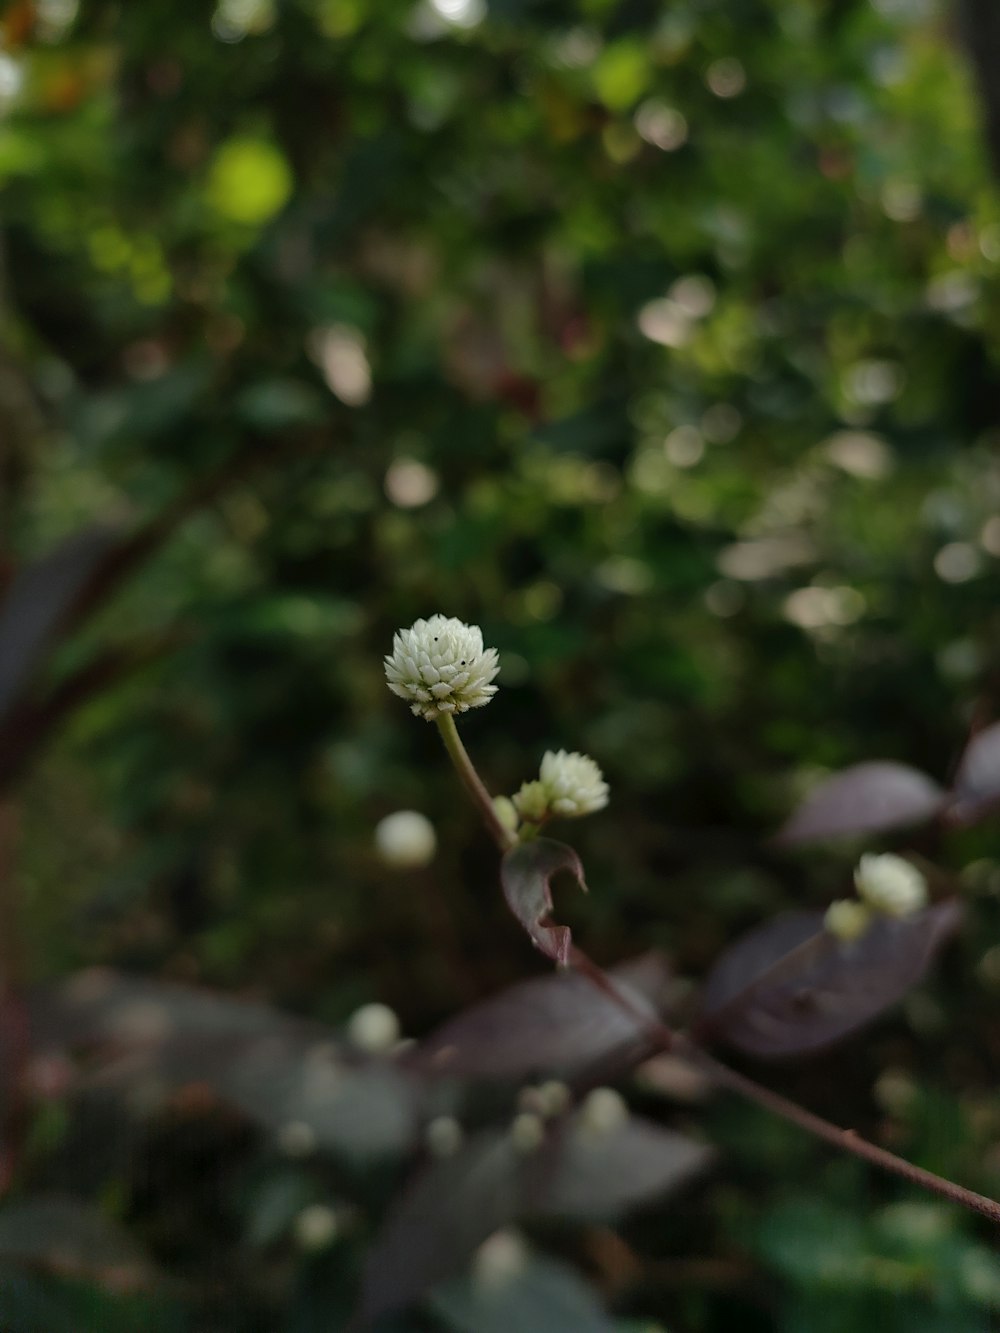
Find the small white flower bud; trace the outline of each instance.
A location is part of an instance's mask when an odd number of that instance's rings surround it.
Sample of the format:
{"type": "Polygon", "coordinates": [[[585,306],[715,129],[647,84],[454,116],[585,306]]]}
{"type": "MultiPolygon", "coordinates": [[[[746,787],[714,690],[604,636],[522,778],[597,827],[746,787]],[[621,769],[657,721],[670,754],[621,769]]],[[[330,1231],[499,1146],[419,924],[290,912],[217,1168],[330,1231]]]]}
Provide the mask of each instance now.
{"type": "Polygon", "coordinates": [[[425,1142],[428,1150],[434,1157],[443,1158],[453,1156],[461,1147],[464,1140],[464,1131],[459,1121],[451,1116],[443,1115],[435,1118],[428,1123],[425,1132],[425,1142]]]}
{"type": "Polygon", "coordinates": [[[540,1113],[547,1118],[553,1118],[563,1113],[571,1103],[571,1092],[569,1087],[563,1082],[556,1080],[549,1080],[540,1085],[537,1090],[540,1113]]]}
{"type": "Polygon", "coordinates": [[[523,820],[528,820],[529,824],[540,824],[548,814],[548,786],[536,779],[532,782],[523,782],[513,797],[513,805],[523,820]]]}
{"type": "Polygon", "coordinates": [[[498,796],[493,799],[493,806],[499,822],[503,828],[510,832],[516,832],[519,821],[517,811],[513,802],[508,796],[498,796]]]}
{"type": "Polygon", "coordinates": [[[541,822],[549,813],[549,793],[544,783],[538,780],[524,782],[513,798],[513,804],[521,818],[533,823],[541,822]]]}
{"type": "Polygon", "coordinates": [[[522,1273],[530,1257],[527,1245],[519,1233],[510,1228],[494,1232],[477,1250],[473,1263],[473,1277],[475,1282],[489,1288],[502,1286],[522,1273]]]}
{"type": "Polygon", "coordinates": [[[843,943],[849,943],[858,939],[866,932],[871,920],[871,911],[866,904],[854,899],[841,899],[830,904],[824,918],[824,929],[843,943]]]}
{"type": "Polygon", "coordinates": [[[374,837],[377,853],[385,865],[398,869],[418,868],[429,864],[435,855],[437,839],[434,827],[426,817],[419,812],[408,810],[401,810],[385,817],[375,826],[374,837]]]}
{"type": "Polygon", "coordinates": [[[514,1145],[517,1151],[526,1154],[533,1152],[539,1148],[545,1139],[545,1128],[541,1116],[533,1112],[524,1111],[515,1116],[511,1124],[510,1133],[514,1145]]]}
{"type": "Polygon", "coordinates": [[[898,918],[906,917],[924,908],[927,902],[927,888],[925,878],[918,869],[905,859],[893,854],[863,855],[855,872],[855,883],[860,897],[873,909],[885,915],[898,918]]]}
{"type": "Polygon", "coordinates": [[[408,629],[400,630],[394,637],[392,653],[385,658],[386,680],[391,691],[409,702],[413,713],[431,721],[444,714],[459,714],[489,702],[497,688],[492,682],[499,670],[498,654],[495,648],[484,649],[481,628],[439,614],[416,622],[408,629]]]}
{"type": "Polygon", "coordinates": [[[308,1156],[316,1150],[317,1142],[315,1131],[308,1123],[300,1120],[286,1122],[279,1128],[277,1138],[279,1148],[287,1157],[300,1158],[308,1156]]]}
{"type": "Polygon", "coordinates": [[[628,1106],[623,1097],[613,1089],[599,1086],[588,1093],[582,1104],[580,1112],[580,1127],[588,1131],[599,1134],[610,1133],[624,1126],[629,1116],[628,1106]]]}
{"type": "Polygon", "coordinates": [[[324,1249],[337,1237],[339,1228],[337,1216],[333,1210],[326,1205],[314,1204],[303,1209],[295,1219],[294,1228],[295,1238],[302,1249],[312,1251],[324,1249]]]}
{"type": "Polygon", "coordinates": [[[350,1040],[356,1047],[370,1054],[384,1054],[393,1049],[399,1040],[400,1030],[398,1018],[392,1009],[382,1003],[371,1003],[361,1007],[352,1014],[347,1023],[347,1033],[350,1040]]]}

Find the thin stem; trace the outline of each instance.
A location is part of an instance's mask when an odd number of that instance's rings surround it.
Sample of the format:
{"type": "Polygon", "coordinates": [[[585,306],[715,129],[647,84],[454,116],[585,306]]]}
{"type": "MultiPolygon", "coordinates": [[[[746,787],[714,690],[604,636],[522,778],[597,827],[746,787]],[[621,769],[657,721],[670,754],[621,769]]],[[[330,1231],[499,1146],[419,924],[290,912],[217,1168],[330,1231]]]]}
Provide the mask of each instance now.
{"type": "Polygon", "coordinates": [[[946,1199],[985,1216],[1000,1225],[1000,1203],[917,1166],[866,1140],[852,1130],[839,1127],[721,1063],[688,1038],[681,1035],[674,1038],[673,1051],[697,1064],[718,1085],[727,1088],[836,1147],[946,1199]]]}
{"type": "Polygon", "coordinates": [[[694,1063],[719,1086],[734,1092],[830,1144],[949,1201],[981,1214],[1000,1225],[1000,1203],[937,1175],[869,1142],[852,1130],[839,1127],[723,1064],[685,1034],[675,1032],[657,1019],[642,1012],[608,975],[583,952],[574,948],[570,963],[592,984],[642,1025],[651,1041],[663,1051],[669,1051],[694,1063]]]}
{"type": "MultiPolygon", "coordinates": [[[[946,1200],[982,1215],[1000,1225],[1000,1203],[915,1165],[864,1139],[853,1130],[843,1129],[725,1065],[684,1033],[676,1033],[658,1019],[641,1010],[609,975],[580,950],[574,947],[569,963],[594,986],[613,1001],[637,1023],[659,1050],[672,1052],[696,1064],[717,1084],[764,1108],[827,1143],[946,1200]]],[[[439,731],[449,755],[465,787],[480,810],[486,826],[503,853],[518,841],[499,821],[491,797],[481,781],[459,737],[452,714],[437,718],[439,731]]]]}
{"type": "Polygon", "coordinates": [[[494,807],[492,798],[480,778],[460,738],[453,715],[445,714],[438,716],[436,720],[439,732],[452,763],[460,779],[478,808],[488,830],[502,853],[516,844],[517,838],[501,824],[494,807]]]}

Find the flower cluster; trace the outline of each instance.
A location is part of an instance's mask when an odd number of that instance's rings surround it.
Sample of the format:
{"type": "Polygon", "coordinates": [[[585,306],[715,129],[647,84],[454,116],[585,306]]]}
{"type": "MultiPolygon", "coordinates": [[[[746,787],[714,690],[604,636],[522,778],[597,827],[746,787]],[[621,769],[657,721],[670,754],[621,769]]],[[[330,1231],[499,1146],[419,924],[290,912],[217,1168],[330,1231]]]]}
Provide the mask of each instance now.
{"type": "Polygon", "coordinates": [[[512,800],[522,819],[538,824],[550,816],[579,817],[604,809],[608,802],[609,789],[596,762],[584,753],[561,751],[546,751],[542,760],[538,779],[524,783],[512,800]]]}
{"type": "Polygon", "coordinates": [[[412,713],[431,721],[445,714],[459,714],[488,703],[498,688],[491,683],[499,670],[498,654],[495,648],[484,649],[481,629],[454,618],[435,615],[426,620],[420,618],[408,629],[400,630],[394,637],[392,653],[385,658],[385,671],[389,690],[410,703],[412,713]]]}
{"type": "Polygon", "coordinates": [[[842,942],[848,943],[861,937],[867,930],[873,916],[880,915],[898,919],[908,917],[923,909],[927,903],[927,884],[921,872],[909,862],[895,854],[863,855],[855,872],[855,882],[859,899],[841,899],[831,904],[824,918],[825,929],[842,942]]]}
{"type": "Polygon", "coordinates": [[[855,872],[855,884],[860,897],[874,910],[885,915],[899,918],[911,915],[927,905],[927,884],[920,871],[908,861],[894,854],[863,855],[855,872]]]}
{"type": "MultiPolygon", "coordinates": [[[[412,713],[431,721],[446,715],[456,715],[488,703],[498,688],[492,682],[499,669],[497,650],[484,647],[481,628],[438,614],[395,633],[392,653],[385,657],[385,674],[390,690],[410,704],[412,713]]],[[[493,806],[498,824],[513,835],[523,820],[526,837],[552,816],[579,817],[601,810],[608,803],[608,786],[596,762],[582,753],[559,750],[544,753],[538,778],[524,783],[513,798],[497,797],[493,806]]],[[[416,834],[412,827],[393,824],[384,820],[378,836],[379,850],[392,861],[403,834],[416,834]]]]}

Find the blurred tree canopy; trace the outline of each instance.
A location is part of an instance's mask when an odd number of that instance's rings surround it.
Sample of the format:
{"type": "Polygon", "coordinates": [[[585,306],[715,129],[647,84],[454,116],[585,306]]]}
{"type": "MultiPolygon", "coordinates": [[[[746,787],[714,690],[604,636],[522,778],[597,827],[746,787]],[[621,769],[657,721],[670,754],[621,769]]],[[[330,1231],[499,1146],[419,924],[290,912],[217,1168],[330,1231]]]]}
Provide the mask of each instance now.
{"type": "MultiPolygon", "coordinates": [[[[463,730],[493,791],[514,791],[549,746],[585,750],[605,769],[613,801],[579,836],[593,894],[565,908],[581,941],[606,964],[655,944],[697,978],[732,934],[785,906],[821,906],[844,887],[855,848],[783,855],[765,841],[818,776],[864,758],[896,758],[945,778],[971,728],[1000,710],[1000,211],[957,17],[939,0],[225,0],[215,3],[13,0],[3,8],[0,60],[0,575],[94,521],[133,526],[179,505],[187,515],[111,603],[58,653],[51,679],[65,679],[94,653],[128,647],[142,663],[74,714],[20,783],[22,920],[35,979],[93,961],[223,989],[336,1023],[374,996],[393,1005],[411,1033],[539,967],[496,891],[494,861],[453,785],[435,737],[386,691],[380,664],[395,628],[437,611],[476,622],[501,653],[500,695],[463,730]],[[420,809],[437,827],[441,851],[426,871],[387,871],[371,844],[376,820],[399,807],[420,809]]],[[[678,1329],[985,1328],[958,1287],[929,1314],[916,1295],[929,1267],[985,1270],[972,1222],[879,1211],[894,1189],[840,1162],[816,1172],[833,1203],[810,1202],[801,1175],[817,1150],[744,1108],[718,1104],[709,1117],[728,1158],[684,1219],[647,1209],[629,1241],[643,1260],[635,1313],[678,1329]],[[845,1253],[833,1266],[816,1238],[833,1232],[845,1253]],[[685,1271],[677,1253],[720,1257],[685,1271]]],[[[987,1190],[1000,1188],[1000,1107],[994,1087],[1000,996],[1000,841],[990,828],[910,841],[967,885],[975,900],[952,968],[845,1054],[776,1074],[790,1089],[987,1190]]],[[[126,1201],[187,1277],[201,1267],[164,1212],[162,1181],[126,1201]]],[[[298,1329],[320,1327],[328,1274],[310,1272],[298,1329]]],[[[259,1328],[251,1302],[193,1328],[259,1328]]]]}

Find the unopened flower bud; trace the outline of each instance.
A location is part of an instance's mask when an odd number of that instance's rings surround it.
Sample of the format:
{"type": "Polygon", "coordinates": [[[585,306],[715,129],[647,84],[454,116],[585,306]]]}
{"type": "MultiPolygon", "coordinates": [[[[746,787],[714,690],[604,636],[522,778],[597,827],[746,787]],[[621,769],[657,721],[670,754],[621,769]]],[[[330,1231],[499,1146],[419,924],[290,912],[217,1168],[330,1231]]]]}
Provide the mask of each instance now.
{"type": "Polygon", "coordinates": [[[314,1204],[303,1209],[295,1219],[294,1229],[296,1241],[305,1250],[314,1251],[326,1248],[336,1237],[339,1229],[337,1216],[331,1208],[321,1204],[314,1204]]]}
{"type": "Polygon", "coordinates": [[[568,1108],[571,1102],[571,1091],[567,1084],[558,1080],[550,1080],[541,1084],[537,1089],[540,1113],[547,1118],[559,1116],[568,1108]]]}
{"type": "Polygon", "coordinates": [[[824,917],[824,929],[843,943],[850,943],[860,938],[867,930],[871,920],[871,911],[864,903],[854,899],[841,899],[831,903],[824,917]]]}
{"type": "Polygon", "coordinates": [[[507,796],[497,796],[493,800],[494,811],[501,826],[509,832],[516,832],[519,823],[518,814],[513,801],[507,796]]]}
{"type": "Polygon", "coordinates": [[[473,1260],[473,1278],[476,1284],[489,1288],[499,1287],[516,1278],[523,1272],[529,1261],[530,1253],[521,1235],[512,1229],[504,1229],[493,1233],[479,1248],[473,1260]]]}
{"type": "Polygon", "coordinates": [[[911,915],[924,908],[927,902],[927,886],[923,874],[907,860],[888,852],[880,855],[870,854],[862,856],[855,872],[855,883],[860,897],[874,910],[888,916],[899,918],[911,915]]]}
{"type": "Polygon", "coordinates": [[[497,688],[492,682],[499,670],[498,654],[495,648],[484,649],[481,628],[439,614],[416,622],[408,629],[399,630],[394,637],[392,653],[385,658],[386,680],[391,691],[408,702],[413,713],[430,721],[447,714],[459,714],[489,702],[497,688]]]}
{"type": "Polygon", "coordinates": [[[519,1152],[527,1154],[533,1152],[541,1146],[545,1137],[545,1128],[541,1116],[534,1112],[524,1111],[515,1116],[511,1124],[510,1133],[514,1146],[519,1152]]]}
{"type": "Polygon", "coordinates": [[[606,1087],[599,1087],[592,1090],[583,1101],[580,1111],[580,1126],[587,1131],[600,1134],[609,1133],[624,1126],[629,1116],[628,1107],[623,1097],[616,1090],[606,1087]]]}
{"type": "Polygon", "coordinates": [[[521,818],[532,823],[537,823],[544,819],[549,811],[549,794],[547,789],[541,781],[535,780],[524,783],[513,798],[513,804],[521,818]]]}
{"type": "Polygon", "coordinates": [[[393,1049],[399,1040],[400,1034],[399,1020],[392,1009],[382,1003],[371,1003],[361,1007],[352,1014],[347,1023],[348,1037],[355,1046],[371,1055],[384,1054],[393,1049]]]}
{"type": "Polygon", "coordinates": [[[464,1131],[459,1121],[452,1116],[442,1115],[430,1121],[425,1130],[425,1142],[428,1150],[434,1157],[443,1158],[453,1156],[461,1147],[464,1140],[464,1131]]]}
{"type": "Polygon", "coordinates": [[[375,826],[374,837],[376,849],[383,863],[395,869],[407,869],[423,867],[431,861],[435,855],[437,839],[434,827],[424,815],[416,811],[402,810],[385,817],[375,826]]]}

